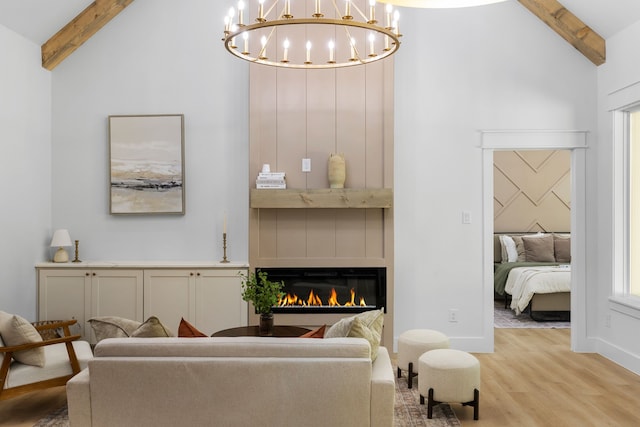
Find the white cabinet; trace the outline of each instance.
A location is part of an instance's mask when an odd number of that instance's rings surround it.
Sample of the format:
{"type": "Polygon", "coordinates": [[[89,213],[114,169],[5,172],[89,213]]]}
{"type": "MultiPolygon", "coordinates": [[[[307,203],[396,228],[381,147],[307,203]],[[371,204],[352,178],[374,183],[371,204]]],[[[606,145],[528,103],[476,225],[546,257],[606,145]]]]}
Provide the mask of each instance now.
{"type": "Polygon", "coordinates": [[[38,310],[39,320],[67,319],[76,318],[83,338],[95,343],[88,319],[99,316],[117,316],[142,321],[151,316],[155,316],[176,335],[180,319],[184,318],[207,335],[220,330],[248,324],[248,305],[241,297],[241,274],[247,274],[247,265],[172,264],[148,263],[127,264],[121,263],[82,263],[59,264],[49,263],[38,264],[38,310]]]}
{"type": "Polygon", "coordinates": [[[239,274],[243,270],[231,269],[200,269],[170,270],[163,269],[159,270],[144,270],[144,310],[145,314],[157,316],[169,328],[177,333],[177,329],[181,318],[184,318],[205,334],[209,335],[217,331],[228,328],[247,325],[248,319],[247,303],[241,299],[241,279],[239,274]]]}
{"type": "Polygon", "coordinates": [[[117,316],[143,321],[143,275],[141,270],[130,270],[98,269],[94,270],[77,268],[56,268],[54,269],[39,269],[38,276],[38,314],[40,320],[55,320],[76,319],[78,323],[83,338],[93,342],[92,331],[88,322],[91,317],[102,316],[117,316]]]}

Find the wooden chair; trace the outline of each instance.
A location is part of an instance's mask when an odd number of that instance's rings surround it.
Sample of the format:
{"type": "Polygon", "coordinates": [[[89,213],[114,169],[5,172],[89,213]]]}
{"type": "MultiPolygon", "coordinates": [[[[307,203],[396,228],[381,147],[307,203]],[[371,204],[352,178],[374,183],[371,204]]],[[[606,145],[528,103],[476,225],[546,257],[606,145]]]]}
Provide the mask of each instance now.
{"type": "MultiPolygon", "coordinates": [[[[6,400],[32,391],[65,385],[68,380],[81,371],[81,364],[85,367],[92,350],[87,342],[79,341],[74,349],[73,341],[79,340],[80,335],[71,335],[69,327],[77,322],[75,319],[66,321],[45,321],[32,323],[43,338],[43,342],[39,342],[10,346],[0,347],[1,364],[0,369],[0,400],[6,400]],[[52,354],[45,349],[49,346],[66,346],[66,352],[64,363],[69,363],[69,374],[56,377],[54,376],[59,374],[59,369],[56,370],[58,374],[51,374],[52,378],[46,376],[46,369],[56,364],[60,365],[60,360],[47,360],[44,367],[24,365],[16,361],[12,361],[13,353],[43,346],[48,357],[52,354]],[[18,385],[8,388],[4,387],[10,372],[20,365],[24,371],[29,370],[39,374],[40,380],[32,383],[18,385]],[[60,327],[64,335],[60,338],[56,332],[60,327]],[[81,360],[77,357],[76,350],[81,350],[81,360]]],[[[64,350],[55,353],[64,355],[64,350]]]]}

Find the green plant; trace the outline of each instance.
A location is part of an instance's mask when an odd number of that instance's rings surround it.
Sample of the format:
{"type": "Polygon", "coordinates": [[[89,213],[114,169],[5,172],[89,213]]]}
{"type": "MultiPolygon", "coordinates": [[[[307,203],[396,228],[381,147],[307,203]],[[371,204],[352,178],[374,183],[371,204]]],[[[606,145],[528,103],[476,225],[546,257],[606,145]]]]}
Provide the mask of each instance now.
{"type": "Polygon", "coordinates": [[[268,280],[266,272],[259,271],[257,274],[251,272],[247,275],[241,274],[242,278],[242,297],[244,301],[252,302],[257,312],[261,314],[268,314],[272,312],[272,307],[278,304],[278,302],[285,294],[281,291],[284,287],[284,282],[273,282],[268,280]]]}

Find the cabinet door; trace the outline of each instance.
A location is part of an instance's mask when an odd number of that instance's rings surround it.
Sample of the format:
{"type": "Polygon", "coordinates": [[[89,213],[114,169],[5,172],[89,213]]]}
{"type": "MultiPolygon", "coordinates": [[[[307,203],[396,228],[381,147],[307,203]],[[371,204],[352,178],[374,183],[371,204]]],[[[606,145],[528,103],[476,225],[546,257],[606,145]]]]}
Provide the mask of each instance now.
{"type": "Polygon", "coordinates": [[[90,330],[86,321],[90,318],[91,308],[91,277],[89,271],[78,269],[43,269],[38,271],[38,320],[63,320],[76,319],[83,339],[89,340],[90,330]]]}
{"type": "Polygon", "coordinates": [[[217,331],[233,327],[244,326],[248,325],[247,303],[241,298],[241,278],[239,274],[240,270],[216,269],[206,269],[196,271],[194,325],[202,332],[209,335],[217,331]]]}
{"type": "Polygon", "coordinates": [[[91,277],[92,299],[92,316],[116,316],[143,322],[143,275],[142,270],[117,270],[105,269],[103,270],[93,270],[91,277]]]}
{"type": "Polygon", "coordinates": [[[190,308],[194,306],[195,298],[194,286],[195,276],[195,270],[169,269],[165,270],[144,270],[144,318],[155,316],[177,336],[180,320],[183,316],[188,322],[195,322],[190,313],[190,308]]]}

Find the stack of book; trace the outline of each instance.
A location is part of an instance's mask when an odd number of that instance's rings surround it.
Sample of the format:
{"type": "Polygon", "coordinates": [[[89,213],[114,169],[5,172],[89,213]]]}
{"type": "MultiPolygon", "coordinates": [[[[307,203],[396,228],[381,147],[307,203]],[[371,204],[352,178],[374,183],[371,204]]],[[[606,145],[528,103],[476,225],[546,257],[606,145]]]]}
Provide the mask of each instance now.
{"type": "Polygon", "coordinates": [[[286,180],[284,172],[259,172],[256,182],[256,189],[286,189],[286,180]]]}

